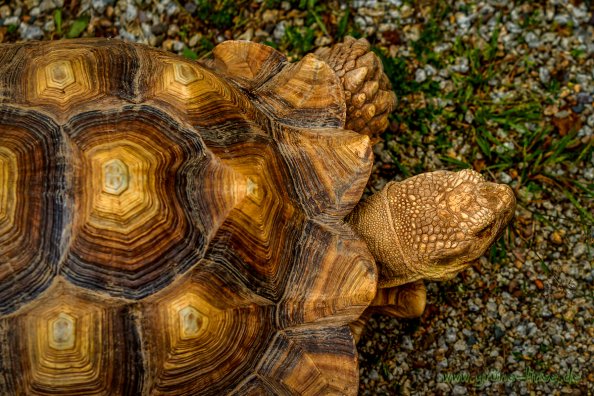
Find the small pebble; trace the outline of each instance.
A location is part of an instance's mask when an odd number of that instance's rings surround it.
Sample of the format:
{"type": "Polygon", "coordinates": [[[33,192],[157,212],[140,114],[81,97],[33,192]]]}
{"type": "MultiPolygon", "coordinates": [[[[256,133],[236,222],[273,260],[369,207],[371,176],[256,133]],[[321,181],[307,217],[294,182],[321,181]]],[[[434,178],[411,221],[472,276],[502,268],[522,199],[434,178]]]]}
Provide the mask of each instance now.
{"type": "Polygon", "coordinates": [[[415,73],[415,81],[419,83],[425,82],[424,81],[428,78],[424,69],[417,69],[415,73]]]}
{"type": "Polygon", "coordinates": [[[581,242],[578,242],[574,247],[572,251],[572,253],[575,258],[579,258],[580,257],[586,253],[587,248],[585,244],[581,242]]]}
{"type": "Polygon", "coordinates": [[[457,330],[454,328],[448,328],[446,331],[446,341],[449,343],[454,343],[457,339],[457,330]]]}
{"type": "Polygon", "coordinates": [[[29,25],[24,23],[20,23],[19,31],[22,39],[27,40],[39,40],[43,38],[44,34],[43,30],[39,27],[35,25],[29,25]]]}
{"type": "Polygon", "coordinates": [[[550,318],[552,316],[552,312],[550,310],[547,306],[543,306],[541,310],[541,316],[544,318],[550,318]]]}
{"type": "Polygon", "coordinates": [[[544,84],[548,84],[550,81],[550,72],[546,66],[541,66],[539,69],[539,75],[540,81],[544,84]]]}
{"type": "Polygon", "coordinates": [[[469,65],[468,58],[463,57],[465,58],[462,58],[458,59],[458,61],[455,65],[451,66],[451,70],[455,72],[464,74],[468,72],[469,70],[469,65]]]}
{"type": "Polygon", "coordinates": [[[501,182],[502,183],[507,184],[511,183],[512,179],[507,173],[503,172],[499,173],[499,179],[501,182]]]}
{"type": "Polygon", "coordinates": [[[1,6],[0,7],[0,19],[4,19],[9,17],[10,16],[12,12],[10,7],[7,5],[3,5],[1,6]]]}
{"type": "Polygon", "coordinates": [[[463,351],[467,349],[467,344],[462,340],[458,340],[454,345],[454,350],[459,351],[463,351]]]}
{"type": "Polygon", "coordinates": [[[573,320],[575,316],[578,311],[578,307],[574,305],[573,305],[567,309],[563,315],[563,317],[566,321],[570,322],[573,320]]]}
{"type": "Polygon", "coordinates": [[[505,334],[504,330],[499,327],[500,326],[495,325],[494,328],[494,336],[495,340],[498,340],[502,338],[505,334]]]}
{"type": "Polygon", "coordinates": [[[557,230],[552,233],[551,232],[550,238],[551,242],[552,242],[557,245],[561,245],[563,243],[563,239],[560,232],[557,230]]]}

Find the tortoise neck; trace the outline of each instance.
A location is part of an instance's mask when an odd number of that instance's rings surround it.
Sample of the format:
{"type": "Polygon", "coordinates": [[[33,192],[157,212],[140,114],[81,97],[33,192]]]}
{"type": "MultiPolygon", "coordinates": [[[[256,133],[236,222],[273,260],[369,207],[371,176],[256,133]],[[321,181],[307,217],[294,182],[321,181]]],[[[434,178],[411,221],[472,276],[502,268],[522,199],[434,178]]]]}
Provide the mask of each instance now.
{"type": "Polygon", "coordinates": [[[421,279],[421,274],[416,272],[411,266],[406,265],[405,257],[398,234],[397,225],[392,217],[386,192],[391,182],[383,190],[360,202],[348,216],[344,219],[358,235],[365,241],[377,264],[379,272],[379,287],[393,287],[421,279]]]}

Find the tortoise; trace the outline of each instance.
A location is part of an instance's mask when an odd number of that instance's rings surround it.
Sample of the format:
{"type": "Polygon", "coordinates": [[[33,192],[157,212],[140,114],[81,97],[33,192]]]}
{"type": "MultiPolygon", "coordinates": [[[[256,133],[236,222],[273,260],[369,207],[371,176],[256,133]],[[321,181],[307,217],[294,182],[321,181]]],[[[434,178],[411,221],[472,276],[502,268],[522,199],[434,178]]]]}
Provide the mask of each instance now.
{"type": "Polygon", "coordinates": [[[388,184],[382,191],[359,203],[373,165],[372,141],[385,129],[396,99],[379,61],[366,40],[347,38],[344,43],[320,50],[293,64],[271,47],[243,41],[227,41],[214,48],[213,58],[197,63],[160,50],[112,39],[85,39],[0,45],[0,394],[52,395],[330,394],[356,394],[358,386],[357,352],[351,327],[370,305],[387,306],[397,316],[418,315],[425,301],[422,279],[449,279],[483,253],[512,217],[515,201],[510,187],[489,183],[474,171],[439,171],[388,184]]]}

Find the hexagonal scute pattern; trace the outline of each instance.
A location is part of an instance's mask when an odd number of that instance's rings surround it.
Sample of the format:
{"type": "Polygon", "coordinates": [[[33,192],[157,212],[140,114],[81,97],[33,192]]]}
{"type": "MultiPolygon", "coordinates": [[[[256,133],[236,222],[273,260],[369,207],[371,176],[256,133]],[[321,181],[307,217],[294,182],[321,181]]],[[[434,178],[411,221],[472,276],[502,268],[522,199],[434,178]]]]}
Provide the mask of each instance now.
{"type": "Polygon", "coordinates": [[[142,331],[146,336],[147,348],[153,352],[148,360],[151,375],[150,394],[184,394],[183,389],[192,389],[195,394],[214,394],[228,389],[229,384],[240,380],[245,373],[254,370],[259,356],[270,341],[274,333],[274,305],[254,293],[228,272],[225,268],[204,259],[200,264],[200,271],[195,271],[177,285],[147,299],[143,316],[142,331]],[[157,331],[165,327],[169,332],[157,331]]]}
{"type": "Polygon", "coordinates": [[[64,148],[61,139],[58,125],[41,114],[16,109],[0,108],[0,315],[12,312],[44,290],[50,283],[57,272],[59,258],[61,253],[59,249],[65,214],[61,199],[64,195],[66,180],[62,155],[64,148]]]}
{"type": "MultiPolygon", "coordinates": [[[[223,72],[142,46],[107,40],[73,40],[60,43],[32,43],[0,47],[0,374],[0,394],[40,395],[77,394],[92,395],[352,394],[357,390],[357,357],[348,323],[358,317],[374,296],[376,279],[375,266],[365,244],[341,221],[361,196],[371,165],[370,140],[333,126],[345,122],[335,114],[341,103],[306,125],[325,125],[303,129],[269,116],[284,98],[277,92],[263,99],[249,94],[230,77],[238,71],[245,84],[255,90],[283,69],[284,58],[267,48],[242,46],[244,53],[224,58],[232,63],[235,56],[251,56],[248,69],[228,67],[223,72]]],[[[307,92],[341,91],[322,75],[310,81],[307,70],[326,69],[310,57],[305,65],[290,68],[291,89],[307,84],[330,84],[329,89],[312,87],[307,92]]],[[[315,97],[309,97],[301,110],[299,100],[291,101],[291,114],[313,114],[315,97]]],[[[274,88],[269,83],[262,95],[274,88]]]]}
{"type": "Polygon", "coordinates": [[[28,91],[29,99],[32,103],[49,104],[62,109],[68,108],[75,100],[93,99],[100,95],[100,94],[94,86],[95,82],[90,79],[89,70],[91,60],[84,59],[83,53],[77,51],[80,55],[72,60],[60,60],[66,57],[64,53],[58,53],[55,57],[40,59],[40,63],[30,77],[33,83],[28,91]]]}
{"type": "Polygon", "coordinates": [[[141,366],[134,364],[139,357],[138,343],[131,314],[123,304],[97,299],[97,296],[58,281],[42,296],[24,308],[19,315],[0,319],[0,339],[2,343],[0,366],[4,373],[12,373],[11,382],[0,381],[0,391],[4,394],[48,395],[65,394],[136,394],[140,389],[141,366]]]}

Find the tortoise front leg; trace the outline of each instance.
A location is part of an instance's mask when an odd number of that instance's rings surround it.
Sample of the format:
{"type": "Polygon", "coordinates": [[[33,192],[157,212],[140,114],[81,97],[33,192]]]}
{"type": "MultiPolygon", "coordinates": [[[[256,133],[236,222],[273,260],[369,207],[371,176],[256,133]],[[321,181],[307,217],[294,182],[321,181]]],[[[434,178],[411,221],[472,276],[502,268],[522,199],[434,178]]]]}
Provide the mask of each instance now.
{"type": "Polygon", "coordinates": [[[395,287],[378,289],[376,296],[370,305],[358,319],[350,324],[351,330],[357,343],[362,335],[367,322],[372,314],[378,313],[399,318],[415,318],[419,317],[423,314],[426,303],[426,290],[423,280],[410,283],[395,287]]]}
{"type": "Polygon", "coordinates": [[[426,303],[426,289],[423,280],[419,280],[414,282],[395,287],[378,289],[376,296],[368,308],[373,313],[379,313],[400,318],[416,318],[421,316],[424,311],[426,303]]]}

